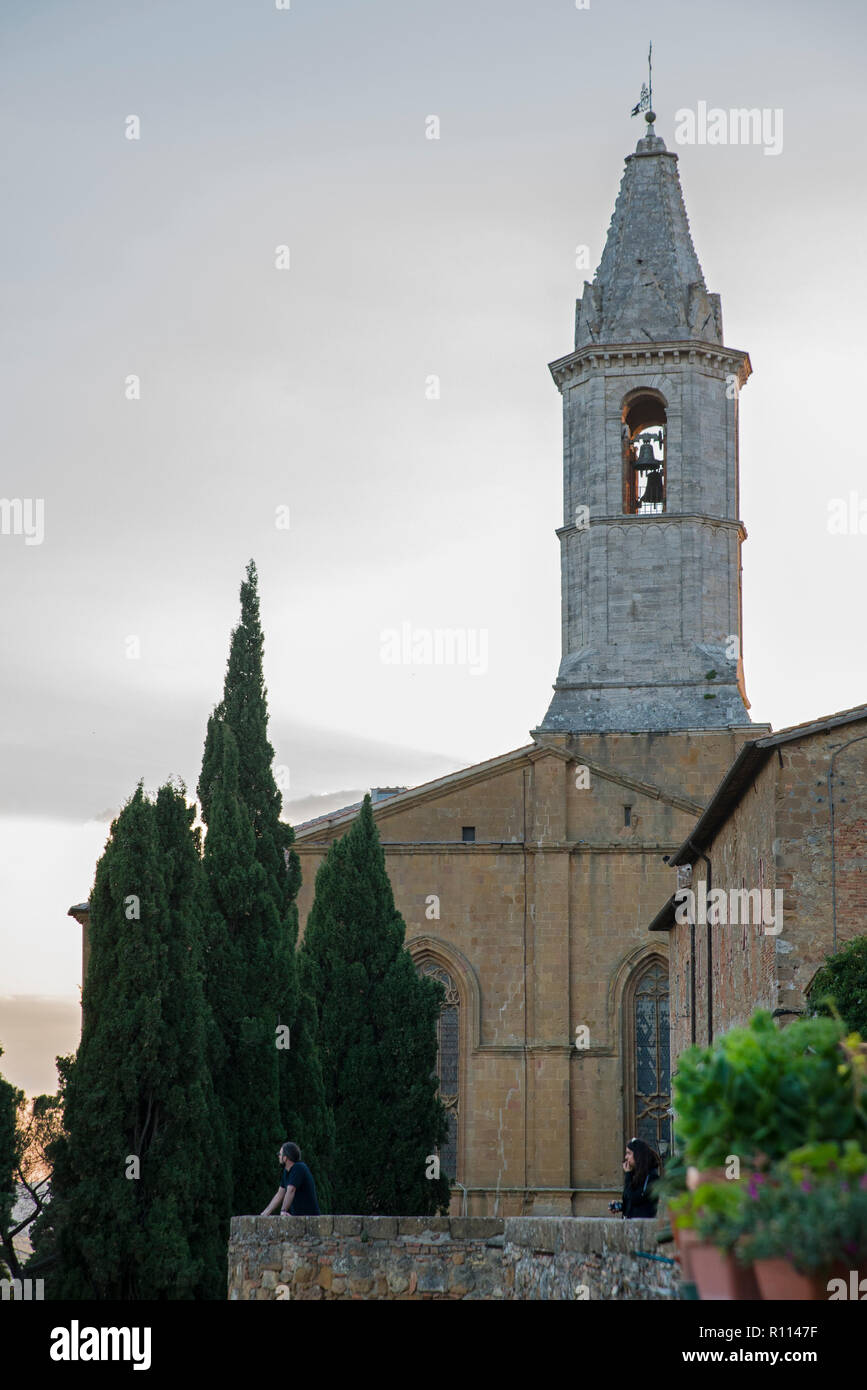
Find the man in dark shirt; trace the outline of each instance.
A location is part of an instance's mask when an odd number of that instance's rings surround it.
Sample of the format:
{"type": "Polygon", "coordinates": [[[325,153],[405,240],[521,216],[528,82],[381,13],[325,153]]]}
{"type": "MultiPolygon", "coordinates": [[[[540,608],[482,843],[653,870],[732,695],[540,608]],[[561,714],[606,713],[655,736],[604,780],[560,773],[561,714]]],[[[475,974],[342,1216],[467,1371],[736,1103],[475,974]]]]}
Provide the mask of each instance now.
{"type": "Polygon", "coordinates": [[[307,1165],[300,1161],[301,1155],[298,1146],[288,1140],[280,1150],[278,1156],[284,1171],[281,1176],[280,1186],[270,1204],[260,1215],[270,1215],[282,1201],[281,1212],[299,1216],[320,1214],[313,1175],[307,1165]]]}

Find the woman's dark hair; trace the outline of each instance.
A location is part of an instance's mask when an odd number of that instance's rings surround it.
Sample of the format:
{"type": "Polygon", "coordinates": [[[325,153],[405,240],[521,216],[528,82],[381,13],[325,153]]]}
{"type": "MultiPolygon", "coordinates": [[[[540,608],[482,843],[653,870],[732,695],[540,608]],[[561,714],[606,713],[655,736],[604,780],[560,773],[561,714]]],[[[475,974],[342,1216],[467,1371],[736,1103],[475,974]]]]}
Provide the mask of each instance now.
{"type": "Polygon", "coordinates": [[[301,1157],[301,1152],[299,1147],[291,1141],[288,1141],[282,1145],[281,1151],[281,1155],[290,1159],[294,1162],[298,1162],[301,1157]]]}
{"type": "Polygon", "coordinates": [[[632,1187],[643,1187],[647,1175],[655,1168],[662,1177],[662,1160],[655,1150],[640,1138],[634,1138],[625,1146],[633,1153],[635,1161],[632,1176],[632,1187]]]}

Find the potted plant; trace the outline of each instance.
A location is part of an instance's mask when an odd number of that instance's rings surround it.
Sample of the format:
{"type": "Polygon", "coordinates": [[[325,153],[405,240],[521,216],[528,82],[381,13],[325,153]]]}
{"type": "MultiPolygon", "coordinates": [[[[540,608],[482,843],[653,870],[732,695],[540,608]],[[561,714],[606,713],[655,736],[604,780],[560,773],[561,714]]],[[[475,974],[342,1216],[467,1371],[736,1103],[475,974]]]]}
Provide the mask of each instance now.
{"type": "Polygon", "coordinates": [[[843,1145],[832,1142],[808,1144],[792,1152],[768,1174],[753,1173],[749,1182],[744,1236],[738,1252],[741,1259],[752,1261],[762,1297],[769,1300],[815,1300],[838,1296],[847,1297],[853,1271],[856,1291],[863,1273],[867,1273],[867,1154],[852,1140],[843,1145]],[[843,1280],[842,1296],[837,1285],[832,1295],[831,1280],[843,1280]]]}
{"type": "Polygon", "coordinates": [[[687,1282],[694,1282],[691,1261],[691,1251],[693,1246],[700,1242],[695,1227],[695,1217],[691,1205],[692,1193],[687,1193],[670,1200],[669,1211],[672,1222],[672,1230],[680,1262],[683,1279],[687,1282]]]}
{"type": "Polygon", "coordinates": [[[682,1222],[693,1234],[693,1240],[687,1253],[692,1277],[703,1300],[737,1300],[758,1299],[760,1295],[751,1269],[734,1258],[734,1247],[744,1231],[746,1190],[738,1181],[705,1183],[672,1203],[672,1212],[677,1222],[682,1222]]]}
{"type": "Polygon", "coordinates": [[[678,1200],[689,1195],[686,1183],[687,1170],[681,1155],[674,1151],[656,1188],[660,1201],[659,1211],[670,1219],[671,1230],[680,1263],[683,1281],[692,1283],[692,1276],[689,1259],[689,1249],[698,1239],[694,1227],[694,1219],[686,1204],[678,1200]]]}
{"type": "Polygon", "coordinates": [[[709,1047],[690,1047],[680,1056],[673,1086],[677,1134],[686,1161],[706,1177],[709,1170],[728,1170],[733,1157],[762,1169],[809,1141],[854,1139],[867,1143],[867,1111],[863,1102],[863,1060],[854,1035],[846,1039],[844,1025],[832,1019],[805,1017],[780,1030],[768,1011],[759,1011],[747,1026],[730,1030],[709,1047]]]}

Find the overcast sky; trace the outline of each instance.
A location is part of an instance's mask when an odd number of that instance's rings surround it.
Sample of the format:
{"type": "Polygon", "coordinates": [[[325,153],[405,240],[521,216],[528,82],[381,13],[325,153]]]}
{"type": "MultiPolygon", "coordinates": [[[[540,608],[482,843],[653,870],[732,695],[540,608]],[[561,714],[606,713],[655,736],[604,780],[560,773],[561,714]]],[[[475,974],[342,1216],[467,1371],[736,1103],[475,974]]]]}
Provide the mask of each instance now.
{"type": "Polygon", "coordinates": [[[867,699],[863,634],[867,534],[828,532],[829,502],[867,499],[863,427],[865,305],[862,70],[867,22],[860,0],[706,3],[544,0],[291,0],[150,0],[144,5],[7,0],[2,19],[4,394],[0,495],[44,501],[42,544],[0,534],[2,673],[0,757],[0,1071],[28,1090],[55,1089],[54,1054],[77,1046],[81,932],[66,910],[88,896],[109,821],[142,776],[150,789],[177,772],[195,789],[208,711],[219,698],[243,570],[251,555],[259,567],[272,738],[296,821],[325,793],[349,802],[373,784],[412,785],[525,744],[546,711],[560,656],[561,413],[546,363],[572,350],[575,297],[598,264],[624,165],[644,127],[628,113],[638,99],[652,36],[657,131],[676,152],[694,240],[709,290],[721,293],[726,345],[750,351],[754,374],[741,398],[741,513],[749,535],[744,556],[744,658],[753,718],[781,728],[867,699]],[[675,112],[700,106],[782,110],[782,146],[677,144],[675,112]],[[487,659],[462,666],[391,665],[382,661],[382,632],[403,625],[484,632],[487,659]],[[590,270],[576,268],[576,246],[590,247],[590,270]],[[140,378],[140,400],[125,398],[130,375],[140,378]]]}

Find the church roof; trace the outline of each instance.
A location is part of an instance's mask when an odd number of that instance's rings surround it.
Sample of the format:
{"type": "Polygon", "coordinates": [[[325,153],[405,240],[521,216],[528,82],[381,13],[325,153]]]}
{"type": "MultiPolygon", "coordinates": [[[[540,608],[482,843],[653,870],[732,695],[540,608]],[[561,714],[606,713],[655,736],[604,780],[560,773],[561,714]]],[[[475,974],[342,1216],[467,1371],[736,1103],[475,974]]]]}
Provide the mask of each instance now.
{"type": "MultiPolygon", "coordinates": [[[[506,753],[464,768],[415,787],[400,790],[373,806],[374,819],[380,824],[391,815],[458,790],[465,790],[477,782],[483,782],[519,767],[546,757],[554,757],[569,765],[579,760],[595,776],[693,815],[699,815],[703,807],[691,799],[598,763],[584,754],[541,737],[506,753]]],[[[357,803],[294,827],[296,848],[304,848],[328,841],[332,831],[348,829],[362,803],[357,803]]]]}
{"type": "Polygon", "coordinates": [[[651,125],[627,161],[603,253],[592,285],[585,282],[584,295],[577,305],[575,347],[642,342],[703,341],[722,344],[722,328],[719,296],[707,292],[702,270],[693,245],[677,167],[678,156],[668,150],[651,125]]]}
{"type": "MultiPolygon", "coordinates": [[[[517,762],[525,761],[532,756],[539,756],[539,746],[534,742],[499,756],[448,774],[416,787],[399,789],[392,795],[373,805],[375,819],[380,820],[383,812],[387,814],[395,809],[404,810],[408,806],[437,796],[452,789],[456,784],[483,780],[507,770],[517,762]]],[[[348,827],[362,805],[358,802],[294,827],[296,843],[302,843],[318,831],[322,832],[335,826],[348,827]]],[[[567,757],[557,752],[557,756],[567,757]]]]}

